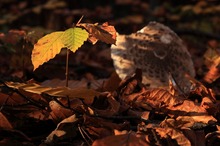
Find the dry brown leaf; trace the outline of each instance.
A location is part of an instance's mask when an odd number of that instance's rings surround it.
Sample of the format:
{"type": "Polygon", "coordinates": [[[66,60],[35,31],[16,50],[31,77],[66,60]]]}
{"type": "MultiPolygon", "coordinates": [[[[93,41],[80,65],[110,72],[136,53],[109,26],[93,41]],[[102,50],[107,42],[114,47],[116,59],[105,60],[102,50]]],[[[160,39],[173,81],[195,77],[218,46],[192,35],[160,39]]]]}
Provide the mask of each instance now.
{"type": "Polygon", "coordinates": [[[67,139],[75,137],[77,135],[76,130],[77,132],[77,122],[79,119],[74,115],[68,117],[63,120],[58,124],[56,129],[50,133],[44,142],[45,143],[51,145],[52,145],[56,143],[57,143],[57,141],[67,140],[67,139]]]}
{"type": "Polygon", "coordinates": [[[213,82],[220,77],[220,52],[215,48],[219,47],[217,46],[217,42],[215,41],[210,41],[209,43],[210,47],[208,47],[208,48],[204,55],[205,60],[205,64],[209,70],[206,74],[205,73],[204,79],[206,82],[211,83],[213,82]]]}
{"type": "Polygon", "coordinates": [[[99,96],[100,94],[100,92],[96,91],[93,89],[81,88],[77,88],[71,89],[66,87],[62,87],[54,88],[42,86],[38,84],[34,83],[26,84],[22,83],[10,82],[6,82],[6,85],[11,88],[18,89],[21,91],[22,91],[39,94],[46,94],[51,96],[60,97],[69,97],[70,99],[75,98],[79,98],[84,99],[84,102],[88,104],[90,104],[92,103],[95,96],[99,96]]]}
{"type": "Polygon", "coordinates": [[[97,97],[94,101],[92,105],[92,109],[94,110],[96,114],[103,116],[112,116],[118,114],[120,106],[120,103],[114,99],[114,98],[111,94],[107,92],[108,93],[105,93],[97,97]]]}
{"type": "Polygon", "coordinates": [[[154,88],[156,89],[143,90],[142,92],[138,93],[132,94],[126,97],[126,98],[128,101],[133,102],[138,105],[142,107],[146,106],[144,105],[146,104],[151,106],[152,107],[158,109],[156,110],[160,110],[161,107],[166,107],[171,106],[169,107],[175,106],[179,104],[183,103],[183,99],[179,98],[181,97],[176,97],[172,95],[166,90],[158,88],[154,88]]]}
{"type": "Polygon", "coordinates": [[[204,108],[197,104],[192,101],[187,100],[183,100],[185,101],[181,104],[177,106],[168,107],[167,109],[164,109],[164,112],[166,112],[171,116],[179,117],[177,119],[179,120],[183,118],[184,118],[184,122],[186,117],[189,117],[193,119],[195,123],[194,124],[198,123],[202,123],[206,124],[213,123],[217,122],[217,121],[213,116],[208,114],[208,112],[204,108]]]}
{"type": "Polygon", "coordinates": [[[65,87],[61,87],[57,88],[54,88],[45,92],[43,92],[51,96],[62,97],[67,97],[71,99],[76,98],[78,98],[83,99],[86,104],[91,104],[93,102],[94,98],[95,97],[100,95],[100,92],[98,92],[92,89],[82,88],[76,88],[72,89],[65,87]]]}
{"type": "Polygon", "coordinates": [[[115,91],[118,87],[121,80],[116,73],[117,72],[113,72],[110,77],[106,82],[105,80],[103,87],[99,90],[104,91],[112,92],[115,91]]]}
{"type": "Polygon", "coordinates": [[[219,77],[220,79],[220,56],[217,58],[216,58],[210,67],[209,70],[204,77],[204,80],[209,83],[211,83],[218,79],[219,77]]]}
{"type": "Polygon", "coordinates": [[[1,96],[0,101],[0,105],[8,104],[11,105],[21,104],[26,102],[21,96],[16,93],[14,93],[10,95],[4,94],[5,93],[0,93],[0,98],[1,96]]]}
{"type": "Polygon", "coordinates": [[[186,137],[190,140],[191,144],[191,145],[198,146],[205,146],[205,134],[204,130],[193,130],[189,128],[183,128],[182,131],[186,137]]]}
{"type": "Polygon", "coordinates": [[[130,123],[126,122],[122,123],[124,124],[117,124],[110,121],[108,121],[104,119],[97,117],[92,117],[84,115],[84,124],[88,126],[99,127],[101,127],[109,129],[113,131],[114,129],[121,130],[129,130],[129,126],[128,124],[130,123]]]}
{"type": "Polygon", "coordinates": [[[129,130],[129,123],[127,122],[125,122],[121,124],[117,124],[107,120],[101,119],[103,118],[95,117],[91,117],[84,115],[84,124],[83,124],[86,129],[87,132],[91,135],[97,138],[98,139],[108,136],[113,135],[115,130],[129,130]]]}
{"type": "Polygon", "coordinates": [[[211,99],[213,103],[214,102],[216,101],[215,95],[212,89],[205,87],[202,83],[191,77],[187,75],[185,76],[192,82],[194,87],[192,88],[194,88],[191,92],[192,94],[196,94],[202,97],[207,97],[211,99]]]}
{"type": "Polygon", "coordinates": [[[8,120],[7,117],[6,118],[2,112],[0,112],[0,120],[1,118],[0,123],[0,128],[3,129],[13,129],[12,125],[11,124],[8,120]]]}
{"type": "Polygon", "coordinates": [[[99,40],[100,40],[108,44],[115,44],[116,40],[116,31],[114,27],[115,26],[108,25],[108,23],[106,22],[101,25],[96,24],[82,23],[77,24],[77,26],[85,28],[89,33],[90,34],[89,39],[90,42],[94,44],[99,40]]]}
{"type": "Polygon", "coordinates": [[[220,131],[216,131],[214,132],[209,133],[205,136],[206,144],[208,146],[215,146],[219,145],[220,137],[220,131]]]}
{"type": "Polygon", "coordinates": [[[131,133],[119,135],[113,136],[109,136],[105,138],[94,141],[95,142],[91,145],[93,146],[150,146],[150,145],[146,140],[145,136],[139,135],[133,132],[129,132],[131,133]]]}
{"type": "Polygon", "coordinates": [[[192,127],[195,122],[189,115],[188,117],[186,116],[183,118],[171,119],[173,118],[166,119],[160,123],[160,126],[163,127],[174,127],[178,129],[180,129],[188,127],[192,127]]]}
{"type": "MultiPolygon", "coordinates": [[[[50,115],[52,120],[56,123],[59,122],[64,119],[70,116],[75,113],[70,109],[71,108],[73,108],[74,109],[83,104],[82,103],[79,99],[73,99],[72,101],[71,99],[69,105],[70,103],[70,106],[69,109],[64,107],[60,105],[60,103],[55,102],[57,101],[50,101],[49,105],[51,109],[50,115]],[[71,105],[71,104],[75,104],[73,105],[71,105]]],[[[60,99],[59,102],[61,102],[64,106],[68,107],[67,99],[60,99]]]]}
{"type": "Polygon", "coordinates": [[[163,128],[158,127],[154,129],[156,130],[156,132],[162,137],[160,138],[169,139],[170,136],[172,138],[170,139],[176,140],[177,144],[181,146],[190,146],[191,144],[189,140],[180,130],[173,128],[169,127],[163,128]]]}

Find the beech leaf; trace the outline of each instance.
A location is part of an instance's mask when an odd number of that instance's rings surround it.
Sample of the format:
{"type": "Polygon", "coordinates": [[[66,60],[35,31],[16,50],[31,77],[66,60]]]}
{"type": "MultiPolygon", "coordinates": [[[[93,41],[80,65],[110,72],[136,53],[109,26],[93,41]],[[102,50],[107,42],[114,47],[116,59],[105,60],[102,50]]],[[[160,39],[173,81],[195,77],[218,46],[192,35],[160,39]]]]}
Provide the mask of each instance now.
{"type": "Polygon", "coordinates": [[[34,68],[34,70],[38,68],[39,66],[53,58],[60,52],[62,48],[66,47],[72,51],[74,52],[86,41],[88,37],[88,33],[84,30],[80,28],[70,28],[63,32],[63,31],[54,32],[47,35],[41,38],[34,46],[34,48],[32,52],[32,56],[31,58],[34,68]]]}
{"type": "Polygon", "coordinates": [[[60,32],[54,32],[47,35],[42,38],[34,45],[34,49],[33,49],[31,58],[34,68],[34,70],[38,68],[39,66],[53,58],[59,53],[64,46],[64,45],[61,40],[62,36],[63,36],[63,32],[59,31],[60,32]]]}
{"type": "Polygon", "coordinates": [[[92,44],[94,44],[99,40],[104,42],[108,44],[115,44],[116,40],[116,31],[114,27],[115,26],[108,25],[108,23],[106,22],[101,25],[96,24],[82,23],[76,25],[79,26],[80,26],[84,28],[90,33],[89,40],[92,44]]]}
{"type": "Polygon", "coordinates": [[[68,30],[64,31],[64,33],[61,40],[62,40],[63,43],[65,47],[67,47],[69,49],[73,52],[74,52],[80,47],[81,47],[85,40],[86,41],[88,37],[88,32],[86,30],[79,28],[69,28],[71,29],[66,29],[68,30]]]}

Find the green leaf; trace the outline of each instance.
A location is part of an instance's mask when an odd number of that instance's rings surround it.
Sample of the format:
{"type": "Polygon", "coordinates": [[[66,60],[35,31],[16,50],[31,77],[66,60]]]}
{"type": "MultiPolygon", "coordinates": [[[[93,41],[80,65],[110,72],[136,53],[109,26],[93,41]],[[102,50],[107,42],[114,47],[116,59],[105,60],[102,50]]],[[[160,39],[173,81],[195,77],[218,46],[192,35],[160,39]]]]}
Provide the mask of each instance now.
{"type": "Polygon", "coordinates": [[[73,52],[74,52],[80,47],[81,47],[84,42],[85,41],[86,41],[89,36],[88,32],[85,30],[84,29],[75,27],[76,28],[71,28],[66,30],[64,33],[63,38],[62,36],[62,41],[65,47],[66,47],[72,51],[73,52]]]}

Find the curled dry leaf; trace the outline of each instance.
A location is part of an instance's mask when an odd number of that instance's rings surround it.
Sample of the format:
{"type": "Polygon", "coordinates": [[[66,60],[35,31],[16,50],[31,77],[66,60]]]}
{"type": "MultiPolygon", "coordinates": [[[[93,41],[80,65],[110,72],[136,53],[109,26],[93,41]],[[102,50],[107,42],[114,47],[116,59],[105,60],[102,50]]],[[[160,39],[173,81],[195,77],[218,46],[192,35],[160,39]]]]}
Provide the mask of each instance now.
{"type": "Polygon", "coordinates": [[[211,83],[218,79],[219,77],[220,79],[220,56],[217,58],[216,58],[210,67],[209,70],[204,77],[204,80],[209,83],[211,83]]]}
{"type": "Polygon", "coordinates": [[[77,26],[85,28],[89,33],[90,34],[89,39],[89,41],[93,44],[94,44],[99,40],[100,40],[108,44],[115,44],[116,40],[116,31],[114,27],[115,26],[108,25],[108,23],[106,22],[101,25],[96,24],[82,23],[77,24],[77,26]]]}
{"type": "Polygon", "coordinates": [[[207,146],[211,146],[218,145],[220,140],[220,131],[216,131],[214,132],[209,133],[205,136],[206,144],[207,146]]]}
{"type": "Polygon", "coordinates": [[[211,99],[213,103],[214,102],[216,101],[216,100],[213,90],[204,86],[202,83],[191,77],[187,75],[185,76],[193,83],[192,87],[193,85],[193,90],[191,90],[191,93],[196,94],[202,97],[207,97],[211,99]]]}
{"type": "Polygon", "coordinates": [[[103,91],[107,91],[111,92],[115,91],[118,87],[121,80],[116,73],[117,72],[113,72],[108,80],[104,82],[103,87],[99,90],[103,91]]]}
{"type": "Polygon", "coordinates": [[[114,99],[114,98],[110,93],[106,93],[101,95],[96,98],[95,99],[92,105],[92,109],[96,112],[95,113],[101,116],[112,116],[118,114],[120,106],[120,103],[114,99]]]}
{"type": "Polygon", "coordinates": [[[171,144],[176,145],[176,143],[179,145],[190,145],[190,141],[188,139],[182,132],[178,127],[175,127],[176,125],[177,124],[173,122],[176,120],[172,119],[171,119],[163,121],[160,125],[159,125],[155,123],[151,124],[146,124],[148,125],[143,124],[143,123],[139,125],[139,131],[147,134],[149,138],[149,139],[153,145],[173,145],[171,144]]]}
{"type": "Polygon", "coordinates": [[[198,146],[204,146],[205,142],[205,134],[204,130],[193,130],[190,128],[181,128],[182,131],[185,136],[190,140],[191,144],[191,145],[198,146]]]}
{"type": "Polygon", "coordinates": [[[191,145],[191,144],[189,140],[180,130],[170,127],[162,128],[159,127],[155,128],[155,129],[158,135],[160,135],[162,139],[166,139],[169,140],[169,137],[174,140],[176,140],[177,144],[181,146],[191,145]]]}
{"type": "Polygon", "coordinates": [[[205,61],[205,63],[207,67],[209,70],[205,75],[203,79],[208,83],[211,83],[218,79],[220,76],[220,54],[217,50],[216,47],[217,49],[217,42],[213,41],[212,42],[210,41],[209,43],[211,47],[208,48],[204,55],[205,61]]]}
{"type": "Polygon", "coordinates": [[[77,132],[77,123],[79,119],[74,115],[68,117],[63,120],[58,124],[56,129],[50,133],[44,142],[45,144],[52,145],[56,144],[59,140],[60,141],[71,138],[75,137],[77,135],[76,130],[77,132]]]}
{"type": "Polygon", "coordinates": [[[142,92],[138,93],[132,94],[126,97],[123,98],[125,98],[130,102],[134,102],[134,103],[143,107],[144,105],[145,104],[150,105],[152,107],[158,109],[156,110],[160,110],[161,107],[175,106],[179,104],[183,103],[183,99],[179,98],[181,97],[176,97],[172,95],[166,90],[158,88],[154,88],[156,89],[143,90],[142,92]]]}
{"type": "MultiPolygon", "coordinates": [[[[59,122],[64,119],[74,114],[74,113],[70,108],[69,106],[69,109],[62,106],[60,105],[62,104],[67,107],[68,107],[67,99],[64,100],[62,99],[58,101],[61,103],[57,103],[56,101],[50,101],[49,105],[51,109],[50,116],[52,120],[56,123],[59,122]]],[[[74,104],[74,107],[72,108],[76,108],[82,104],[80,100],[78,99],[74,99],[76,100],[71,100],[69,104],[70,104],[71,107],[71,104],[74,104]]]]}
{"type": "MultiPolygon", "coordinates": [[[[132,76],[127,76],[127,78],[126,78],[120,82],[119,86],[118,91],[122,92],[120,93],[123,99],[123,96],[125,96],[129,95],[133,93],[135,93],[141,90],[142,90],[141,82],[142,80],[142,71],[139,69],[137,69],[135,74],[132,76]]],[[[125,99],[126,101],[126,96],[125,99]]]]}

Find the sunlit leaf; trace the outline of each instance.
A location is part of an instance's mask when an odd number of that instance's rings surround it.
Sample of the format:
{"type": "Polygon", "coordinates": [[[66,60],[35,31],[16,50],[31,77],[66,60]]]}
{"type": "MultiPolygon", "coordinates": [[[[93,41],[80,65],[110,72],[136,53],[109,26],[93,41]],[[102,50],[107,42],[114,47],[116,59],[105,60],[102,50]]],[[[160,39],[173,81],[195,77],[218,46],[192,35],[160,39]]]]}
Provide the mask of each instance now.
{"type": "Polygon", "coordinates": [[[69,28],[71,29],[66,29],[68,30],[64,31],[64,33],[62,37],[62,41],[65,47],[66,47],[72,51],[73,52],[74,52],[80,47],[81,47],[85,40],[86,41],[88,37],[88,32],[86,30],[79,28],[69,28]]]}
{"type": "Polygon", "coordinates": [[[65,32],[60,31],[58,32],[54,32],[45,36],[42,38],[34,45],[34,49],[33,49],[31,58],[34,68],[34,70],[44,63],[55,57],[61,50],[61,48],[65,47],[61,39],[64,33],[65,32]]]}
{"type": "Polygon", "coordinates": [[[64,31],[54,32],[45,36],[38,41],[34,46],[34,48],[32,52],[32,57],[31,57],[34,68],[34,70],[44,63],[55,57],[61,50],[62,48],[66,47],[72,51],[75,52],[84,42],[88,37],[88,33],[84,30],[80,28],[71,28],[64,31]]]}

